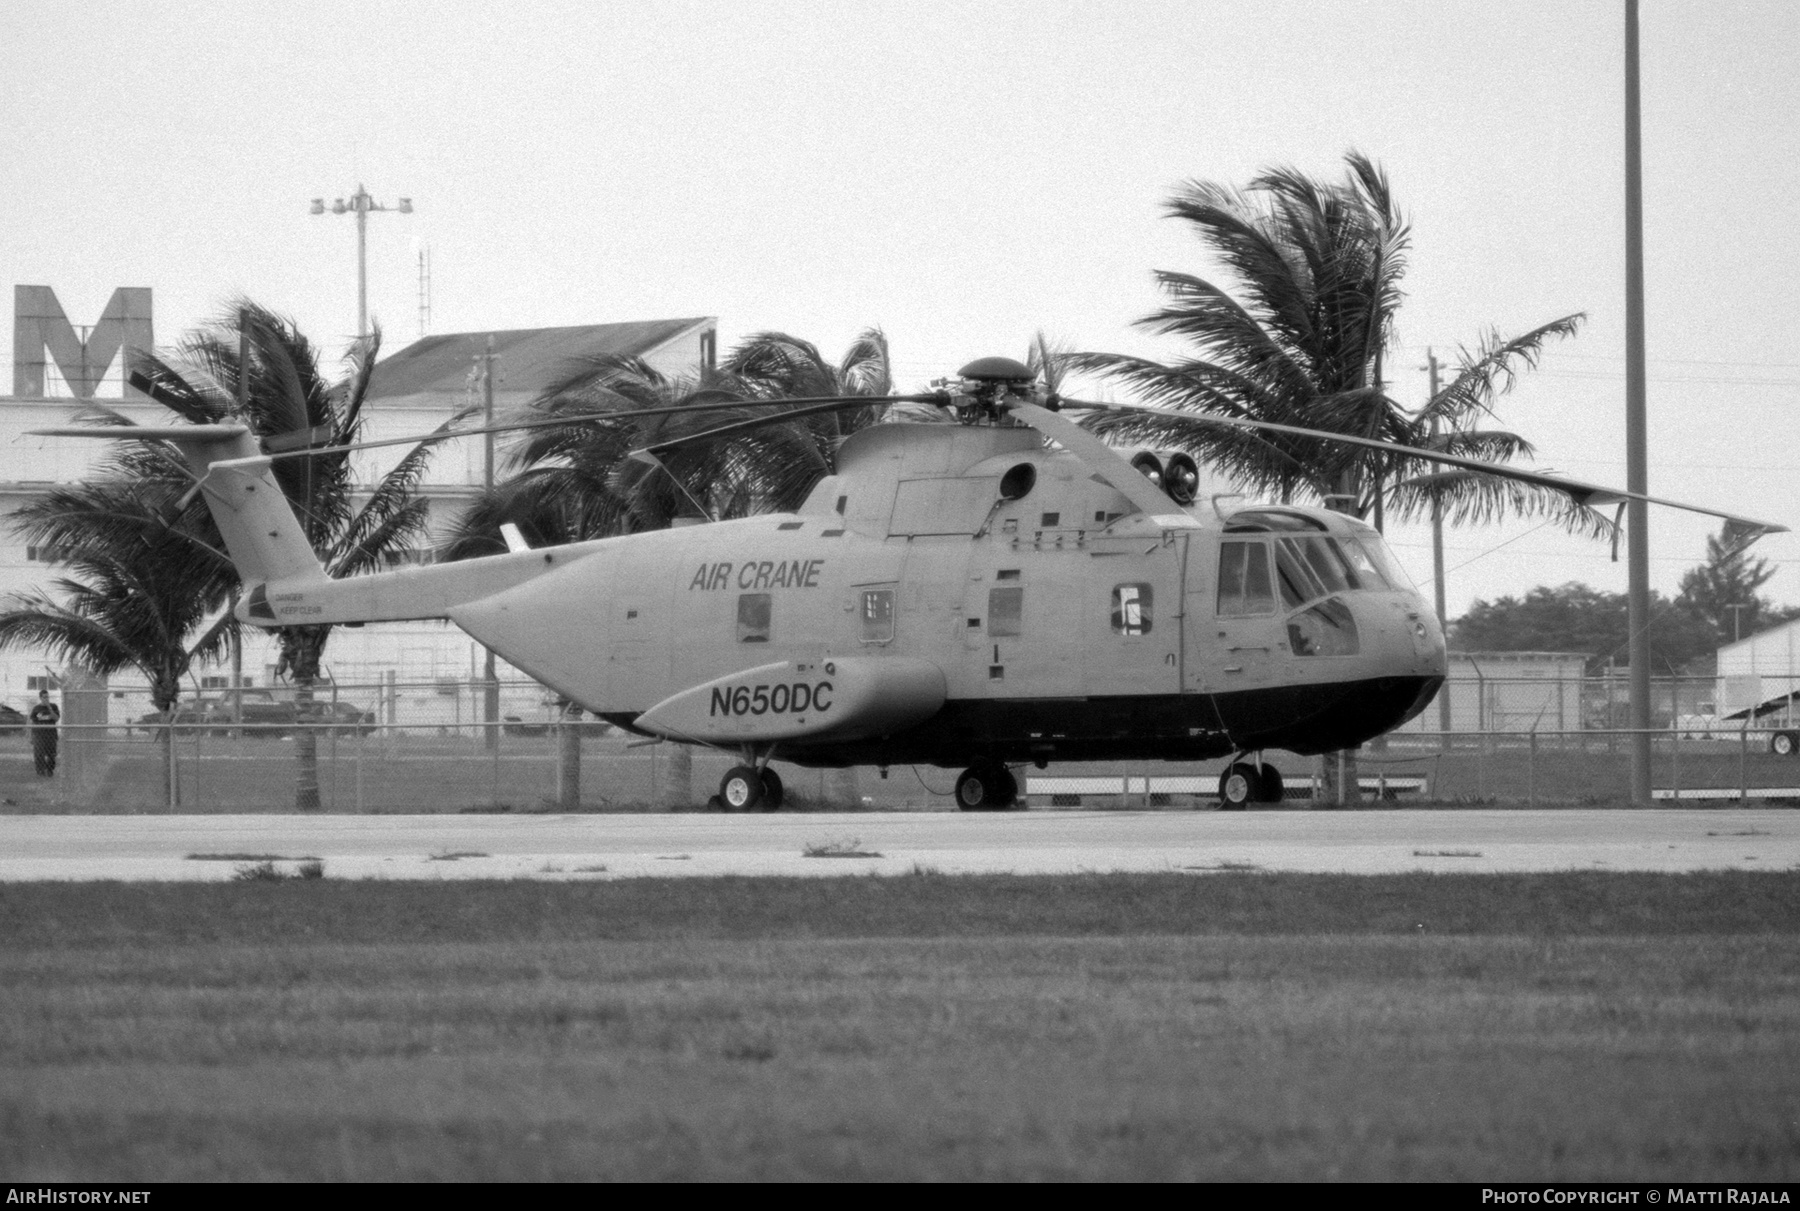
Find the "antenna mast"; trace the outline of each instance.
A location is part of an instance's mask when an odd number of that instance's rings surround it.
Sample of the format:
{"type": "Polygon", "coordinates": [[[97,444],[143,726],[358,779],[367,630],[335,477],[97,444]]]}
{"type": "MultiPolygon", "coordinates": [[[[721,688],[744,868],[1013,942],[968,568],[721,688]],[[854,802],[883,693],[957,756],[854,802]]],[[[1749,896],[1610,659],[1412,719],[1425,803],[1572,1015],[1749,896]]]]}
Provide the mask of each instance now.
{"type": "Polygon", "coordinates": [[[421,244],[418,251],[418,335],[421,340],[429,333],[431,312],[431,287],[430,254],[429,245],[421,244]]]}

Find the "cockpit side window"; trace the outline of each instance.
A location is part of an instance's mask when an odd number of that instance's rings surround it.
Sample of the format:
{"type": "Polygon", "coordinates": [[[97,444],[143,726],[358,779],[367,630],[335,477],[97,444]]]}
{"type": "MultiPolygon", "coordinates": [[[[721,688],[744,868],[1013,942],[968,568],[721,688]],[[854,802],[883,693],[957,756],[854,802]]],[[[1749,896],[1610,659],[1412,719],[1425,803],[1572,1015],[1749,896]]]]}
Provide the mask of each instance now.
{"type": "Polygon", "coordinates": [[[1220,617],[1258,616],[1273,613],[1276,606],[1270,573],[1268,544],[1258,541],[1222,541],[1220,545],[1217,612],[1220,617]]]}

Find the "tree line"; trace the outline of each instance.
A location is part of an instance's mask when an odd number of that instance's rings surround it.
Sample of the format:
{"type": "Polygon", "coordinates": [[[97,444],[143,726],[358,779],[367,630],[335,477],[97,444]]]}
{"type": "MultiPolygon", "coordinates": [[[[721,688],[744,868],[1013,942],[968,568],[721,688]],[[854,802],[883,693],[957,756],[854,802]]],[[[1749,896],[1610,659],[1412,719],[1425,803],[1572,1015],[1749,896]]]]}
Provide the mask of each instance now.
{"type": "MultiPolygon", "coordinates": [[[[1685,573],[1674,599],[1652,591],[1649,629],[1652,674],[1711,676],[1718,648],[1800,616],[1800,607],[1778,606],[1758,592],[1776,573],[1766,559],[1750,557],[1723,532],[1707,539],[1706,560],[1685,573]]],[[[1464,651],[1550,651],[1588,654],[1587,672],[1628,665],[1628,595],[1597,590],[1583,583],[1571,582],[1558,586],[1539,586],[1522,595],[1475,601],[1468,612],[1452,624],[1452,645],[1464,651]]]]}

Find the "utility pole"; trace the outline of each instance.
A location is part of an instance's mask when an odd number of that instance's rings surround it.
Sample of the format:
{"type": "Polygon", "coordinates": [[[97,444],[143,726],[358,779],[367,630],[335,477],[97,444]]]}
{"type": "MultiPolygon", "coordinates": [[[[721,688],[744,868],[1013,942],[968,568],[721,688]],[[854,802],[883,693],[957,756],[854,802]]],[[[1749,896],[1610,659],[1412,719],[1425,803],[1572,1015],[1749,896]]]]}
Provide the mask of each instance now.
{"type": "Polygon", "coordinates": [[[418,251],[418,335],[421,340],[429,334],[431,310],[431,284],[430,251],[429,245],[421,245],[418,251]]]}
{"type": "Polygon", "coordinates": [[[1631,734],[1630,785],[1632,803],[1643,806],[1651,805],[1651,782],[1648,506],[1641,496],[1647,492],[1647,430],[1642,191],[1638,0],[1626,0],[1625,22],[1626,317],[1626,417],[1627,489],[1639,496],[1629,501],[1627,512],[1630,724],[1631,734]]]}
{"type": "MultiPolygon", "coordinates": [[[[1438,494],[1434,491],[1431,503],[1431,513],[1434,605],[1441,632],[1448,643],[1442,504],[1438,494]]],[[[1440,734],[1444,746],[1448,748],[1452,717],[1449,683],[1447,679],[1438,696],[1440,734]]],[[[1440,363],[1432,349],[1428,346],[1426,369],[1429,375],[1429,400],[1435,400],[1440,390],[1440,363]]],[[[1430,424],[1430,438],[1435,449],[1439,433],[1439,419],[1434,415],[1430,424]]]]}
{"type": "Polygon", "coordinates": [[[1732,603],[1724,607],[1733,611],[1734,621],[1734,643],[1741,641],[1741,611],[1751,607],[1751,603],[1732,603]]]}
{"type": "MultiPolygon", "coordinates": [[[[484,496],[491,497],[494,486],[495,440],[494,431],[494,339],[490,333],[481,359],[484,388],[484,469],[484,496]]],[[[500,694],[494,650],[484,645],[484,742],[489,753],[497,751],[499,743],[500,694]]]]}
{"type": "MultiPolygon", "coordinates": [[[[230,670],[232,737],[241,737],[243,693],[243,657],[241,628],[233,627],[230,638],[230,670]]],[[[248,406],[250,345],[247,327],[248,310],[240,309],[238,318],[239,330],[239,370],[236,387],[236,405],[240,421],[246,416],[248,406]]],[[[234,616],[239,602],[239,593],[234,591],[228,607],[234,616]]]]}

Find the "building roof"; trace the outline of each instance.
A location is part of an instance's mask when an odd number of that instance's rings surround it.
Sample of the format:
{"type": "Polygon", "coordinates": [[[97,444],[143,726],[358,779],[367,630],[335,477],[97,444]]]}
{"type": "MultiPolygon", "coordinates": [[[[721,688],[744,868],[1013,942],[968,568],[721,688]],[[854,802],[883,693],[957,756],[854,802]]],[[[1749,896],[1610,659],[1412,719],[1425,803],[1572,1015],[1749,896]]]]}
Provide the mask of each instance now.
{"type": "Polygon", "coordinates": [[[646,357],[658,348],[698,328],[711,328],[715,322],[710,316],[568,327],[443,334],[426,337],[377,362],[367,396],[371,402],[396,403],[415,397],[461,396],[471,389],[471,372],[492,336],[496,358],[496,390],[510,397],[534,397],[573,369],[577,360],[611,355],[646,357]]]}

